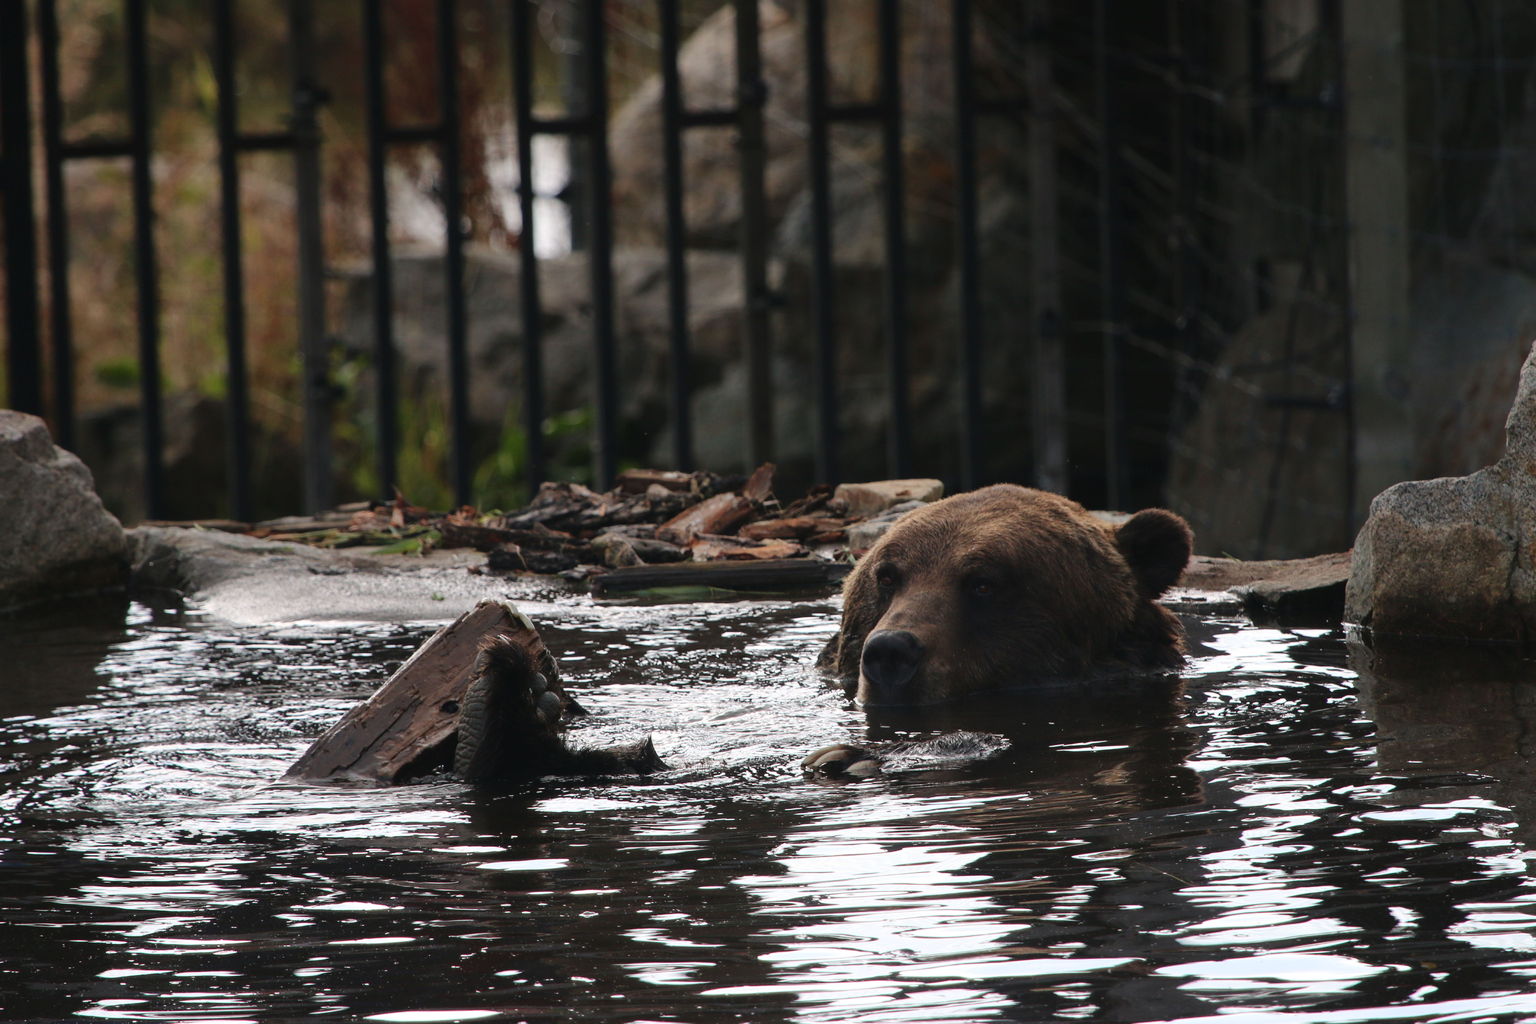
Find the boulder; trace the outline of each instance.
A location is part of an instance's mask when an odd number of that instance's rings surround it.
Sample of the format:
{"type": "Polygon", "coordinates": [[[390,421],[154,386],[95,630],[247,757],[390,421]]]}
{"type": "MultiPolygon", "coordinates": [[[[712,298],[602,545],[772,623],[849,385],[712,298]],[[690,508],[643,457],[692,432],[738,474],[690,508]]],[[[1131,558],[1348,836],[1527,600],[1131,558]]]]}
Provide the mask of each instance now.
{"type": "Polygon", "coordinates": [[[122,585],[127,577],[127,539],[120,522],[106,510],[94,490],[91,473],[76,456],[54,445],[44,422],[33,415],[0,409],[0,535],[0,608],[122,585]]]}
{"type": "Polygon", "coordinates": [[[1357,538],[1346,595],[1345,620],[1370,628],[1373,633],[1493,641],[1525,641],[1536,632],[1536,559],[1531,555],[1536,538],[1536,349],[1534,345],[1521,371],[1518,391],[1505,425],[1505,452],[1495,464],[1467,476],[1403,482],[1387,489],[1372,502],[1370,514],[1357,538]]]}

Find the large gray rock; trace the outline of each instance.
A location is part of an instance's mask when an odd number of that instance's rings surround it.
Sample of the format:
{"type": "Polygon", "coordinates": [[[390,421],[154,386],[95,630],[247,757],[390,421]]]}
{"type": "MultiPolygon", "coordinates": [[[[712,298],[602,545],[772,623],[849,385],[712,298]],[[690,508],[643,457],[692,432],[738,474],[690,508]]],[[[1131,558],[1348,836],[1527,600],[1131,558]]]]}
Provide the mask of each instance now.
{"type": "Polygon", "coordinates": [[[0,608],[123,584],[127,574],[127,542],[121,523],[105,509],[93,488],[91,473],[78,458],[53,444],[44,421],[32,415],[0,409],[0,608]]]}
{"type": "Polygon", "coordinates": [[[1505,454],[1493,465],[1467,476],[1404,482],[1387,489],[1372,502],[1370,515],[1357,537],[1346,596],[1345,618],[1376,633],[1522,642],[1536,633],[1536,563],[1531,555],[1536,538],[1536,349],[1534,345],[1521,371],[1518,392],[1506,422],[1505,454]]]}

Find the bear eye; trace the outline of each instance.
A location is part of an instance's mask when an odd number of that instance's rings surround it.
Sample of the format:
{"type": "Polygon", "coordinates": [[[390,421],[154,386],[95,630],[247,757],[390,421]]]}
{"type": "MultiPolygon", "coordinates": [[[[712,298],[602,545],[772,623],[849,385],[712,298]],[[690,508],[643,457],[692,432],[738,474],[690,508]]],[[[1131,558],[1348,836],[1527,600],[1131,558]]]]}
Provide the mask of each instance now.
{"type": "Polygon", "coordinates": [[[888,563],[884,563],[876,567],[874,574],[875,583],[880,589],[887,590],[894,589],[899,585],[901,578],[900,572],[895,566],[888,563]]]}
{"type": "Polygon", "coordinates": [[[967,579],[965,583],[965,589],[968,595],[976,598],[985,599],[993,597],[997,590],[996,582],[989,577],[975,576],[967,579]]]}

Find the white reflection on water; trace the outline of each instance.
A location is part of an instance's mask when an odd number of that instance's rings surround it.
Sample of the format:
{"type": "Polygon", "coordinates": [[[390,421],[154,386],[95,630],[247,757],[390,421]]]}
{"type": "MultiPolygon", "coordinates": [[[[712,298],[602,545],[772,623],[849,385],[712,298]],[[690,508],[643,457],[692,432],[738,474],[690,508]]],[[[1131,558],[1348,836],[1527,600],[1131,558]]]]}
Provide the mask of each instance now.
{"type": "Polygon", "coordinates": [[[865,735],[866,719],[807,670],[836,624],[827,602],[603,607],[577,602],[534,609],[594,717],[575,732],[601,742],[653,731],[676,768],[646,781],[550,782],[515,794],[477,795],[448,779],[389,791],[271,783],[314,735],[371,688],[426,632],[329,624],[273,629],[161,626],[140,615],[65,699],[29,692],[23,713],[0,721],[1,808],[7,955],[67,994],[32,996],[33,1017],[87,1016],[118,1020],[289,1019],[470,1020],[506,1013],[598,1021],[667,1020],[935,1021],[1117,1019],[1267,1024],[1307,1021],[1515,1021],[1536,1016],[1536,895],[1513,813],[1474,778],[1420,778],[1379,768],[1374,735],[1334,642],[1313,633],[1213,627],[1166,719],[1054,734],[1047,721],[990,770],[898,771],[856,786],[823,786],[802,779],[797,760],[809,747],[865,735]]]}

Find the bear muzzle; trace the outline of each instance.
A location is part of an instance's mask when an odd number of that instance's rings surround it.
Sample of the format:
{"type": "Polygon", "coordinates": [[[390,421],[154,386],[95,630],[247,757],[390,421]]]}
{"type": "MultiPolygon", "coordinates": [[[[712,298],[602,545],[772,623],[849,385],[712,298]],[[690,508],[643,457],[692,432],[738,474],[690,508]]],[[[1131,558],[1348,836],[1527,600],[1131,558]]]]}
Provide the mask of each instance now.
{"type": "Polygon", "coordinates": [[[906,704],[914,702],[908,685],[917,674],[927,652],[924,643],[911,631],[895,629],[878,629],[868,636],[861,650],[859,699],[865,704],[906,704]]]}

